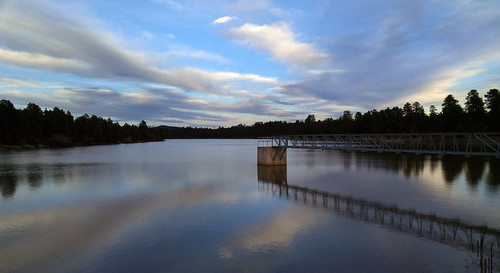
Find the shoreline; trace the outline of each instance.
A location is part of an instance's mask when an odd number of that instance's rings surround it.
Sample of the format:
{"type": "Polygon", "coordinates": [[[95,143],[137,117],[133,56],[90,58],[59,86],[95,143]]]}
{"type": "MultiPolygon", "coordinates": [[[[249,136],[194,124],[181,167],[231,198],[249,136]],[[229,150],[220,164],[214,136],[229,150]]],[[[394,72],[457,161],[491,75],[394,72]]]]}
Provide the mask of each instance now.
{"type": "Polygon", "coordinates": [[[80,144],[63,146],[53,146],[45,144],[30,144],[14,145],[10,145],[0,144],[0,151],[11,150],[25,150],[48,149],[58,149],[63,148],[86,147],[93,146],[108,145],[131,144],[143,143],[156,142],[162,142],[166,140],[167,139],[163,139],[161,140],[142,141],[128,142],[105,143],[80,144]]]}

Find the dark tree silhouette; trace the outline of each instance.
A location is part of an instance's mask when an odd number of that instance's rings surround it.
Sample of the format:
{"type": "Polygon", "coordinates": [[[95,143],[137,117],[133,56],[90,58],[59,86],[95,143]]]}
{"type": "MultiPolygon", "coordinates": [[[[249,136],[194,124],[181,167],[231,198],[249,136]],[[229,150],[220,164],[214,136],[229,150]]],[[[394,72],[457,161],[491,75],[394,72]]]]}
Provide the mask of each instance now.
{"type": "Polygon", "coordinates": [[[305,123],[312,123],[316,122],[316,119],[314,114],[310,114],[310,116],[309,114],[305,120],[305,123]]]}
{"type": "MultiPolygon", "coordinates": [[[[450,94],[444,100],[441,114],[433,104],[430,108],[430,114],[426,114],[423,107],[419,102],[407,103],[402,107],[387,108],[380,111],[373,109],[364,113],[358,112],[353,116],[350,111],[346,111],[336,119],[330,117],[323,120],[316,120],[315,115],[308,115],[304,121],[298,120],[290,123],[283,121],[257,122],[253,126],[239,125],[228,128],[209,129],[205,128],[181,128],[164,130],[166,138],[252,138],[262,136],[293,134],[334,134],[357,133],[410,133],[472,131],[491,131],[500,130],[482,120],[475,122],[469,122],[465,112],[459,102],[450,94]]],[[[498,91],[489,91],[492,105],[499,101],[498,91]]],[[[475,95],[474,91],[470,97],[473,103],[475,95]]],[[[495,119],[491,117],[491,121],[500,120],[497,115],[495,119]]],[[[491,110],[487,113],[488,117],[492,112],[491,110]]],[[[473,109],[481,109],[477,107],[473,109]]]]}
{"type": "Polygon", "coordinates": [[[44,113],[39,106],[33,103],[29,103],[25,109],[21,111],[23,120],[22,122],[25,124],[25,130],[23,135],[29,144],[35,144],[41,140],[44,137],[43,132],[44,113]]]}
{"type": "Polygon", "coordinates": [[[16,110],[11,102],[7,100],[0,100],[0,145],[27,145],[61,147],[65,146],[82,145],[103,144],[154,141],[165,139],[163,131],[149,129],[145,121],[142,121],[139,126],[131,126],[127,124],[123,127],[109,119],[105,120],[104,118],[93,115],[90,117],[86,114],[75,119],[69,111],[65,111],[57,107],[50,110],[45,109],[43,112],[38,105],[30,102],[24,110],[16,110]]]}
{"type": "Polygon", "coordinates": [[[242,124],[226,128],[220,127],[215,129],[203,128],[162,126],[155,128],[149,128],[143,119],[138,126],[126,124],[122,126],[110,119],[85,114],[74,119],[70,112],[66,112],[56,107],[52,110],[43,111],[36,104],[30,103],[24,110],[16,110],[9,100],[0,100],[0,145],[23,145],[27,144],[49,146],[90,145],[95,144],[124,143],[161,140],[167,138],[252,138],[277,135],[372,133],[413,133],[469,131],[500,131],[500,92],[496,89],[492,89],[487,92],[484,102],[476,90],[472,90],[468,93],[465,105],[465,111],[456,99],[450,94],[443,101],[441,114],[432,104],[428,116],[419,102],[406,102],[402,108],[397,106],[380,110],[373,109],[364,113],[358,112],[353,116],[351,112],[346,109],[339,118],[328,117],[323,120],[317,120],[314,114],[310,114],[303,120],[297,120],[293,122],[281,121],[256,122],[250,126],[242,124]]]}
{"type": "Polygon", "coordinates": [[[457,100],[450,93],[444,100],[442,107],[442,117],[443,127],[445,131],[453,131],[454,128],[457,131],[463,131],[463,108],[459,105],[457,100]]]}
{"type": "Polygon", "coordinates": [[[491,112],[489,113],[494,112],[494,114],[500,114],[500,93],[498,89],[490,89],[485,96],[486,100],[486,103],[487,109],[491,112]]]}
{"type": "Polygon", "coordinates": [[[428,119],[429,123],[428,124],[428,131],[431,132],[437,132],[442,131],[441,122],[441,117],[440,117],[436,107],[433,105],[430,106],[430,111],[428,119]]]}
{"type": "Polygon", "coordinates": [[[14,121],[16,118],[16,110],[11,102],[7,100],[1,100],[0,103],[0,142],[7,144],[11,144],[13,142],[12,135],[12,130],[14,126],[14,121]]]}
{"type": "Polygon", "coordinates": [[[465,110],[469,125],[467,126],[473,130],[473,131],[484,130],[485,124],[483,123],[486,116],[486,111],[485,111],[483,99],[478,94],[477,90],[470,90],[467,95],[465,105],[465,110]]]}
{"type": "Polygon", "coordinates": [[[490,130],[492,130],[496,131],[500,130],[500,93],[498,89],[490,89],[485,96],[486,108],[489,110],[487,114],[488,118],[488,126],[490,130]]]}

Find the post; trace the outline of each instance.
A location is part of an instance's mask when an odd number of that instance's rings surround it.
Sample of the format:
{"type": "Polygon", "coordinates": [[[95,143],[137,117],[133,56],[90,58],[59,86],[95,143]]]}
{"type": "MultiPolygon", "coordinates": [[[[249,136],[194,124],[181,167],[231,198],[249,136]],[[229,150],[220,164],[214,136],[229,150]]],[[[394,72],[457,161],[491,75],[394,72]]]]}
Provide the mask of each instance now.
{"type": "Polygon", "coordinates": [[[270,166],[277,165],[286,165],[287,163],[287,152],[285,147],[258,147],[257,158],[257,164],[260,165],[266,165],[270,166]]]}

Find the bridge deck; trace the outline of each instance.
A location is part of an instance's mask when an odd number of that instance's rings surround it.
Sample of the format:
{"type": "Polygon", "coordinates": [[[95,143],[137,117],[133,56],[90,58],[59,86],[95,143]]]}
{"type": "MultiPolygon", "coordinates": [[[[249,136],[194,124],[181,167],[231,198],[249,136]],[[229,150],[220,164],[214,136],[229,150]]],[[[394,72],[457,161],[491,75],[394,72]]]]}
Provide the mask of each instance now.
{"type": "Polygon", "coordinates": [[[359,151],[393,152],[402,153],[450,154],[472,156],[476,155],[485,156],[495,156],[500,159],[500,133],[430,133],[426,134],[342,134],[320,135],[296,135],[265,137],[258,139],[259,147],[279,147],[301,149],[346,150],[359,151]]]}

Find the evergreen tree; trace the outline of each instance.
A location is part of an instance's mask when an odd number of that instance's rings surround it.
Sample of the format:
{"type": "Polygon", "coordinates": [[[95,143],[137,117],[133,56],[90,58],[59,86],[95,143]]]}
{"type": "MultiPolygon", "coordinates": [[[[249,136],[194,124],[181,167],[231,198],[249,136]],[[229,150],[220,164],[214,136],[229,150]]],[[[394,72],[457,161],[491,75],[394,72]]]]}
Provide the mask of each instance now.
{"type": "Polygon", "coordinates": [[[15,144],[16,140],[16,135],[14,131],[16,130],[17,114],[16,110],[13,104],[8,100],[1,99],[0,104],[0,143],[9,144],[15,144]]]}
{"type": "Polygon", "coordinates": [[[431,116],[437,115],[437,107],[436,109],[435,105],[431,105],[429,109],[430,115],[431,116]]]}
{"type": "Polygon", "coordinates": [[[42,125],[44,118],[44,114],[40,107],[33,103],[29,103],[26,108],[22,110],[23,121],[26,126],[25,136],[28,142],[28,143],[35,144],[39,142],[43,137],[43,130],[42,125]]]}
{"type": "Polygon", "coordinates": [[[433,105],[431,105],[430,108],[430,113],[428,118],[429,120],[429,128],[428,126],[429,132],[438,132],[442,131],[441,125],[440,122],[441,120],[439,115],[437,111],[437,108],[433,105]]]}
{"type": "Polygon", "coordinates": [[[486,106],[489,111],[492,112],[497,115],[500,114],[500,93],[498,89],[490,89],[485,96],[486,100],[486,106]]]}
{"type": "Polygon", "coordinates": [[[63,146],[80,145],[107,144],[123,142],[151,141],[164,139],[164,132],[160,130],[154,130],[149,128],[145,121],[141,121],[139,127],[135,126],[126,125],[122,127],[117,123],[113,123],[112,119],[106,119],[93,115],[90,117],[86,114],[75,119],[69,111],[64,111],[56,106],[51,110],[46,110],[42,111],[40,107],[33,103],[29,103],[25,109],[21,110],[15,109],[13,104],[7,100],[0,100],[0,145],[16,145],[21,144],[44,145],[58,147],[63,146]]]}
{"type": "Polygon", "coordinates": [[[467,95],[465,105],[465,111],[470,124],[468,127],[474,131],[482,129],[485,125],[483,125],[484,119],[486,115],[483,99],[478,94],[477,90],[470,90],[467,95]]]}
{"type": "Polygon", "coordinates": [[[463,131],[463,108],[459,105],[457,100],[450,93],[444,100],[442,107],[442,111],[441,115],[442,115],[443,127],[447,132],[454,131],[463,131]]]}
{"type": "Polygon", "coordinates": [[[500,93],[498,89],[490,89],[485,96],[486,108],[489,110],[487,114],[488,118],[488,122],[489,128],[490,130],[499,131],[500,129],[500,93]]]}

